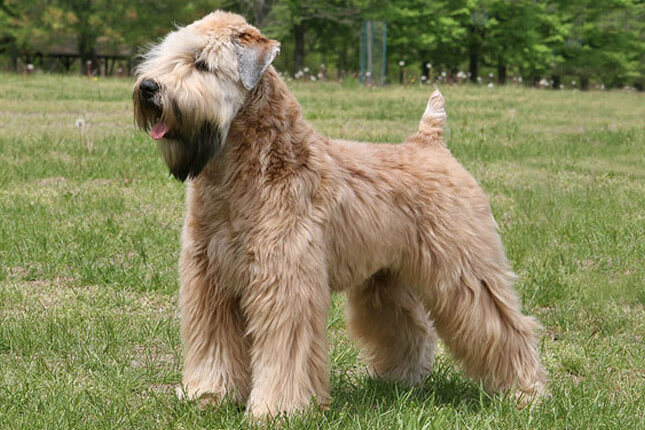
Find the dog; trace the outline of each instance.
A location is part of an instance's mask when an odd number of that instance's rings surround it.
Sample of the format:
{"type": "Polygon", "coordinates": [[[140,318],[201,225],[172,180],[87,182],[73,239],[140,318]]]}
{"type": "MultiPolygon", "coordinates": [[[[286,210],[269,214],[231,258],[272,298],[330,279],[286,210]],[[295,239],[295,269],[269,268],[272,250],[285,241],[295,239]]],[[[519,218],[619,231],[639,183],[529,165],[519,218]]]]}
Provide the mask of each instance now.
{"type": "Polygon", "coordinates": [[[186,208],[179,265],[183,373],[181,391],[186,398],[216,403],[227,397],[247,406],[247,412],[256,417],[299,411],[314,403],[325,406],[329,401],[329,365],[326,323],[332,292],[347,293],[346,324],[372,376],[416,385],[432,371],[436,341],[440,337],[467,374],[491,391],[512,390],[521,405],[539,397],[545,391],[546,375],[538,356],[536,334],[538,322],[522,314],[513,278],[488,200],[473,177],[453,157],[442,139],[446,116],[444,97],[436,90],[430,98],[417,131],[399,145],[375,144],[330,139],[315,132],[303,118],[300,106],[271,64],[280,51],[280,43],[266,38],[239,15],[218,11],[169,34],[157,45],[151,48],[138,68],[133,94],[135,122],[158,142],[159,149],[173,176],[187,182],[186,208]]]}

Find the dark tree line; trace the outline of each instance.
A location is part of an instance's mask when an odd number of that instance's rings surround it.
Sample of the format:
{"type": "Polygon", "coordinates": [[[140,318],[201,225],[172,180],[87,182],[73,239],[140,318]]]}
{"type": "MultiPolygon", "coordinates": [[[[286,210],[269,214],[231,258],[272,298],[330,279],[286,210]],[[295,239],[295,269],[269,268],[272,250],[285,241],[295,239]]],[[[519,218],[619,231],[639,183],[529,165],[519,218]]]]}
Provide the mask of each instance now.
{"type": "Polygon", "coordinates": [[[134,52],[141,46],[160,37],[172,28],[172,23],[186,24],[214,9],[220,8],[240,13],[270,36],[280,40],[284,46],[276,67],[292,75],[308,67],[315,71],[323,62],[331,76],[355,73],[359,68],[358,52],[361,25],[366,20],[384,21],[388,23],[388,67],[395,77],[399,61],[419,74],[429,75],[428,63],[452,79],[461,71],[474,81],[485,71],[494,73],[497,82],[503,85],[512,74],[531,84],[547,77],[556,87],[565,78],[575,78],[583,90],[593,81],[609,86],[634,85],[642,89],[645,73],[645,2],[641,0],[557,0],[541,2],[533,0],[329,0],[214,0],[169,0],[163,2],[144,0],[0,0],[0,55],[14,63],[62,39],[73,40],[81,57],[80,69],[98,67],[96,60],[97,41],[134,52]]]}

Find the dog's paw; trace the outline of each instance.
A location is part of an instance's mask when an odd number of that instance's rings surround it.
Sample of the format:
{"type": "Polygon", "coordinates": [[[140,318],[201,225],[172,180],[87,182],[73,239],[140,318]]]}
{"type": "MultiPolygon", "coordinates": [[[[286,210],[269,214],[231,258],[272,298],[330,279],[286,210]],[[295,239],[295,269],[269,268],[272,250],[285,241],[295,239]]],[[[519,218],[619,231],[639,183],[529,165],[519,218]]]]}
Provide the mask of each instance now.
{"type": "Polygon", "coordinates": [[[287,398],[279,398],[270,397],[261,398],[252,394],[246,409],[247,414],[255,421],[273,420],[307,411],[323,410],[327,408],[330,402],[329,398],[320,399],[315,396],[306,396],[287,398]]]}
{"type": "Polygon", "coordinates": [[[227,394],[225,390],[211,390],[207,391],[196,388],[191,388],[184,385],[178,385],[175,390],[179,400],[184,401],[197,401],[200,407],[218,406],[223,401],[227,394]]]}
{"type": "Polygon", "coordinates": [[[551,397],[551,395],[545,385],[538,381],[534,386],[529,389],[518,389],[514,391],[514,397],[519,409],[521,410],[527,407],[530,409],[540,405],[542,401],[551,397]]]}

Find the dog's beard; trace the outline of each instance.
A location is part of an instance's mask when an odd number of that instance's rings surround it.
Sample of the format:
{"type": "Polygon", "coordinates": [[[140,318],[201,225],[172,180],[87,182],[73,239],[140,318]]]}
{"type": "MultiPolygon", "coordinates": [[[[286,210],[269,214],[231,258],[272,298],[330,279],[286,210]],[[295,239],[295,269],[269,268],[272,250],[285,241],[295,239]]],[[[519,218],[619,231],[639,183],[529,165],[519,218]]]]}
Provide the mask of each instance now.
{"type": "Polygon", "coordinates": [[[188,178],[192,179],[199,175],[208,162],[217,156],[221,150],[224,136],[223,135],[224,131],[218,126],[213,124],[203,124],[196,132],[186,135],[179,134],[170,136],[158,142],[158,147],[160,152],[169,168],[172,175],[180,181],[184,181],[188,178]]]}
{"type": "Polygon", "coordinates": [[[186,122],[181,110],[176,102],[172,99],[163,101],[149,101],[141,100],[136,89],[134,95],[135,120],[141,129],[150,133],[151,137],[158,141],[158,148],[172,175],[178,180],[183,181],[197,177],[208,163],[220,153],[229,128],[208,121],[198,124],[186,122]],[[166,106],[165,110],[162,106],[166,106]]]}

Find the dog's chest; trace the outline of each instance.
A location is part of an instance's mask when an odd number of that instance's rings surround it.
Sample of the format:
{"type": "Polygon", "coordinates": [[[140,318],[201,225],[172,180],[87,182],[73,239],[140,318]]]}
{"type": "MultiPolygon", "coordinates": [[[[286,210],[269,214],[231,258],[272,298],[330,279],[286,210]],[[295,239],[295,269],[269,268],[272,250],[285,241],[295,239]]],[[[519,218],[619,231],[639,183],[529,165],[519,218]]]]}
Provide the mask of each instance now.
{"type": "Polygon", "coordinates": [[[218,274],[218,281],[217,283],[220,288],[230,289],[232,293],[236,293],[246,288],[250,282],[249,267],[255,259],[255,255],[248,245],[248,231],[237,226],[229,222],[220,223],[220,228],[214,231],[208,240],[208,249],[207,253],[208,257],[209,271],[218,274]]]}

